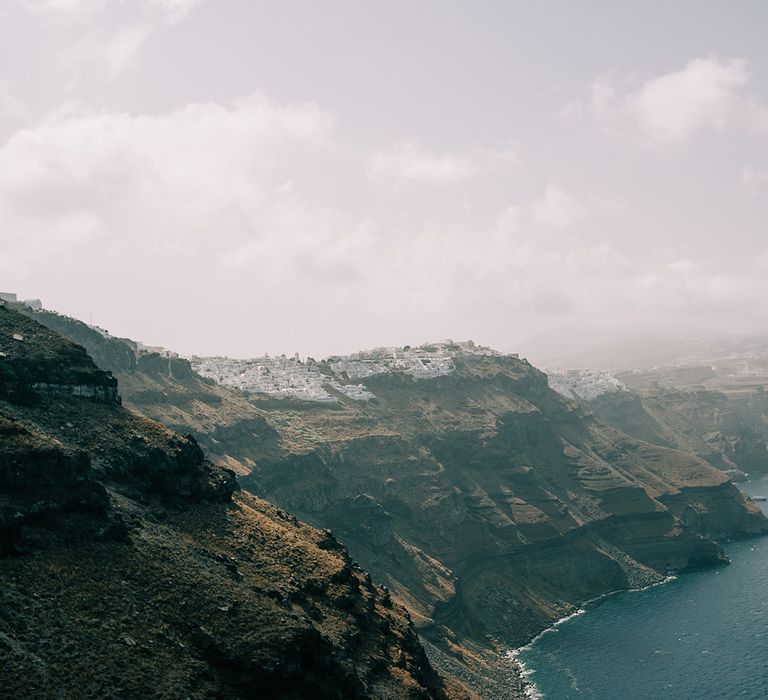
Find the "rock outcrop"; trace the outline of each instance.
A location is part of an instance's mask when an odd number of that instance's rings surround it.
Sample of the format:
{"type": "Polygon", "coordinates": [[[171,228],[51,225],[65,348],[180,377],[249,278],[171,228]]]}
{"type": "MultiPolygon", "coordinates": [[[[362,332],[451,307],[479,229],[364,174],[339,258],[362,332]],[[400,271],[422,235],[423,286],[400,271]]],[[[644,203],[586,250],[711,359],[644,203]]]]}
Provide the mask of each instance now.
{"type": "Polygon", "coordinates": [[[21,314],[4,308],[4,313],[0,317],[0,395],[16,403],[34,403],[38,397],[65,397],[72,396],[90,398],[103,403],[120,403],[116,381],[111,372],[98,369],[82,347],[73,344],[54,332],[21,314]]]}
{"type": "Polygon", "coordinates": [[[264,415],[238,392],[221,386],[196,374],[187,360],[176,356],[165,356],[156,351],[143,349],[134,341],[105,334],[76,319],[47,311],[32,311],[27,308],[26,313],[36,321],[84,348],[100,368],[111,371],[119,380],[121,393],[127,407],[178,432],[192,434],[212,461],[223,464],[239,474],[249,473],[256,461],[266,452],[270,452],[278,442],[278,433],[265,419],[264,415]]]}
{"type": "Polygon", "coordinates": [[[0,344],[9,370],[0,381],[0,672],[3,696],[31,698],[85,697],[160,698],[431,698],[470,697],[455,682],[447,686],[433,671],[406,611],[366,574],[332,535],[302,523],[279,508],[239,490],[233,473],[207,462],[197,442],[128,411],[115,400],[69,392],[51,394],[44,386],[116,386],[114,379],[94,366],[84,350],[15,312],[0,307],[0,344]]]}

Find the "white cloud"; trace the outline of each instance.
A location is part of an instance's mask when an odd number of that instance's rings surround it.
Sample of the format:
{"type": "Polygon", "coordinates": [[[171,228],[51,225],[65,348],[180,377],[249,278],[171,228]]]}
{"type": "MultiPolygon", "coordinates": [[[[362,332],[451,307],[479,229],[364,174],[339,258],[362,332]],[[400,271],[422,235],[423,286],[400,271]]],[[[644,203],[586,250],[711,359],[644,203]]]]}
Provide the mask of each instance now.
{"type": "Polygon", "coordinates": [[[673,320],[708,325],[714,320],[736,315],[756,322],[765,321],[765,314],[754,306],[754,300],[768,294],[768,282],[763,269],[724,270],[716,262],[672,257],[653,251],[641,258],[623,252],[611,242],[584,235],[567,235],[554,242],[521,225],[515,209],[502,213],[492,227],[470,233],[457,229],[425,230],[409,242],[401,257],[402,267],[392,271],[400,287],[407,290],[414,302],[434,310],[448,309],[451,316],[463,319],[464,327],[472,326],[471,318],[479,318],[483,333],[490,334],[495,323],[530,328],[565,321],[591,323],[667,323],[673,320]]]}
{"type": "Polygon", "coordinates": [[[22,5],[35,14],[71,20],[81,21],[88,20],[112,7],[127,6],[133,6],[133,11],[145,14],[153,14],[167,22],[179,21],[192,9],[205,0],[131,0],[127,3],[123,0],[78,0],[19,0],[22,5]]]}
{"type": "Polygon", "coordinates": [[[67,18],[77,18],[82,19],[90,16],[103,10],[106,4],[106,0],[20,0],[21,4],[33,13],[41,15],[57,16],[67,18]]]}
{"type": "Polygon", "coordinates": [[[531,205],[531,212],[534,223],[541,226],[550,226],[556,228],[566,228],[579,222],[585,214],[585,207],[575,196],[556,185],[548,184],[543,195],[534,199],[531,205]]]}
{"type": "Polygon", "coordinates": [[[22,100],[14,94],[0,80],[0,134],[10,126],[17,126],[27,117],[28,113],[26,106],[22,100]]]}
{"type": "Polygon", "coordinates": [[[392,149],[376,152],[369,160],[368,171],[371,176],[399,179],[433,185],[442,185],[469,179],[497,167],[516,162],[516,155],[510,150],[476,149],[463,154],[433,152],[412,141],[403,141],[392,149]]]}
{"type": "Polygon", "coordinates": [[[128,2],[108,2],[104,0],[20,0],[29,11],[45,20],[53,21],[59,30],[71,38],[60,56],[61,62],[70,69],[86,66],[106,69],[108,76],[114,77],[134,65],[142,48],[150,37],[161,28],[172,26],[180,21],[205,0],[132,0],[128,2]]]}
{"type": "Polygon", "coordinates": [[[740,174],[738,183],[740,188],[745,194],[752,195],[756,195],[768,188],[768,171],[762,170],[757,170],[750,168],[744,168],[740,174]]]}
{"type": "MultiPolygon", "coordinates": [[[[542,320],[689,316],[758,308],[751,300],[767,295],[768,282],[761,267],[731,274],[687,251],[627,253],[621,237],[610,235],[625,211],[608,196],[554,182],[544,184],[535,196],[517,197],[502,184],[500,198],[480,199],[474,211],[442,189],[429,190],[418,202],[433,197],[437,204],[392,215],[402,203],[402,188],[382,187],[380,179],[362,177],[371,163],[370,153],[356,153],[336,139],[333,116],[313,104],[283,104],[255,94],[228,104],[199,103],[161,115],[101,113],[71,103],[7,140],[0,149],[0,278],[67,311],[93,313],[97,322],[121,321],[115,331],[176,346],[182,351],[250,353],[292,349],[319,355],[364,344],[414,342],[464,333],[507,349],[510,337],[530,334],[542,320]]],[[[464,193],[487,193],[488,179],[468,177],[464,193]]],[[[492,167],[493,159],[476,159],[476,168],[492,167]]]]}
{"type": "Polygon", "coordinates": [[[604,195],[589,193],[574,192],[566,189],[555,183],[548,183],[542,193],[534,197],[527,208],[531,224],[535,227],[557,229],[568,229],[586,222],[593,223],[597,220],[617,214],[622,210],[622,206],[619,202],[604,195]]]}
{"type": "Polygon", "coordinates": [[[213,231],[219,237],[213,252],[238,242],[244,237],[275,234],[267,229],[286,197],[276,190],[275,180],[285,181],[279,174],[281,161],[295,150],[321,148],[331,138],[332,118],[314,105],[280,105],[258,94],[224,106],[210,103],[198,104],[161,116],[73,112],[73,107],[33,128],[17,132],[0,150],[0,230],[5,249],[14,251],[16,264],[29,264],[37,257],[67,249],[105,237],[115,250],[129,250],[136,242],[152,246],[157,235],[167,243],[202,251],[213,231]]]}
{"type": "MultiPolygon", "coordinates": [[[[766,112],[746,90],[749,80],[746,61],[739,59],[723,59],[715,57],[693,59],[682,68],[645,81],[639,87],[622,91],[617,88],[615,79],[606,75],[597,78],[590,87],[588,108],[607,130],[620,133],[638,132],[648,141],[664,143],[684,143],[701,132],[721,132],[730,127],[754,128],[761,127],[766,119],[766,112]]],[[[572,104],[567,110],[575,110],[572,104]]]]}

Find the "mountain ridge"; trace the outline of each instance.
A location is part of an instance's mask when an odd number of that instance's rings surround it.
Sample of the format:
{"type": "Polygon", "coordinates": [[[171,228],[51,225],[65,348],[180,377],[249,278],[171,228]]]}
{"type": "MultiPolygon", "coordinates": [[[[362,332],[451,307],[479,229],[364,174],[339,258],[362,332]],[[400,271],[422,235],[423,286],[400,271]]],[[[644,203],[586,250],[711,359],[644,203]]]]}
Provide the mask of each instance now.
{"type": "MultiPolygon", "coordinates": [[[[453,370],[422,379],[401,370],[340,376],[359,384],[375,398],[361,401],[337,392],[333,402],[308,402],[289,397],[245,393],[197,375],[184,359],[150,354],[118,372],[126,404],[175,427],[186,426],[225,463],[236,465],[245,487],[316,526],[333,530],[353,555],[408,608],[434,663],[442,670],[464,678],[467,685],[478,689],[504,651],[526,642],[553,621],[577,609],[583,601],[614,590],[638,587],[661,581],[670,572],[727,562],[717,539],[764,533],[766,521],[721,472],[693,454],[639,440],[601,422],[581,404],[562,398],[549,388],[546,375],[516,356],[492,353],[452,357],[453,370]]],[[[318,373],[336,377],[332,359],[314,364],[318,373]]],[[[73,337],[86,333],[78,323],[59,319],[73,337]]]]}
{"type": "Polygon", "coordinates": [[[364,572],[332,534],[304,524],[278,507],[239,490],[233,472],[208,462],[194,438],[180,435],[123,407],[110,372],[97,368],[83,349],[16,311],[0,308],[0,573],[0,659],[4,692],[14,697],[256,698],[388,698],[438,699],[475,697],[454,681],[440,679],[429,664],[406,611],[364,572]],[[114,393],[74,391],[83,386],[106,386],[114,393]]]}

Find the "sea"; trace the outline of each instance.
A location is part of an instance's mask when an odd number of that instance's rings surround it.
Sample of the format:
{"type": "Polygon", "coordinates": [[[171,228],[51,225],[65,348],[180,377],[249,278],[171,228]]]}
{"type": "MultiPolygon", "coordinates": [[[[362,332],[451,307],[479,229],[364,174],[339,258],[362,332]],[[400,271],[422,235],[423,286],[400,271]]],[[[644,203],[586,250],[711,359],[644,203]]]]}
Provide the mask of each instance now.
{"type": "MultiPolygon", "coordinates": [[[[733,699],[768,700],[768,537],[728,543],[724,547],[731,562],[730,566],[672,577],[666,583],[641,590],[613,594],[548,630],[515,655],[531,685],[529,696],[549,700],[588,699],[597,700],[724,700],[733,699]]],[[[768,477],[738,485],[751,496],[768,496],[768,477]]],[[[757,503],[768,515],[768,502],[757,503]]]]}

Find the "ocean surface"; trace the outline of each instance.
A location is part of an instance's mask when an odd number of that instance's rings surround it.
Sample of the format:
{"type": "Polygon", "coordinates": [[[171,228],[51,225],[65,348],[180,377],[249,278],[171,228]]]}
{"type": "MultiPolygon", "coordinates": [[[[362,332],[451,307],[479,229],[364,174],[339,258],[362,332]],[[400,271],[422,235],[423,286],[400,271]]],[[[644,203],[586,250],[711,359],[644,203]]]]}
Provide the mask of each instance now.
{"type": "MultiPolygon", "coordinates": [[[[554,700],[585,698],[600,700],[643,700],[650,699],[691,700],[743,698],[768,700],[768,537],[724,545],[732,565],[713,570],[680,576],[664,584],[639,591],[622,593],[607,597],[586,612],[573,617],[545,633],[518,655],[536,688],[533,696],[554,700]]],[[[751,495],[768,496],[768,478],[739,485],[751,495]]],[[[768,503],[760,502],[760,507],[768,514],[768,503]]]]}

